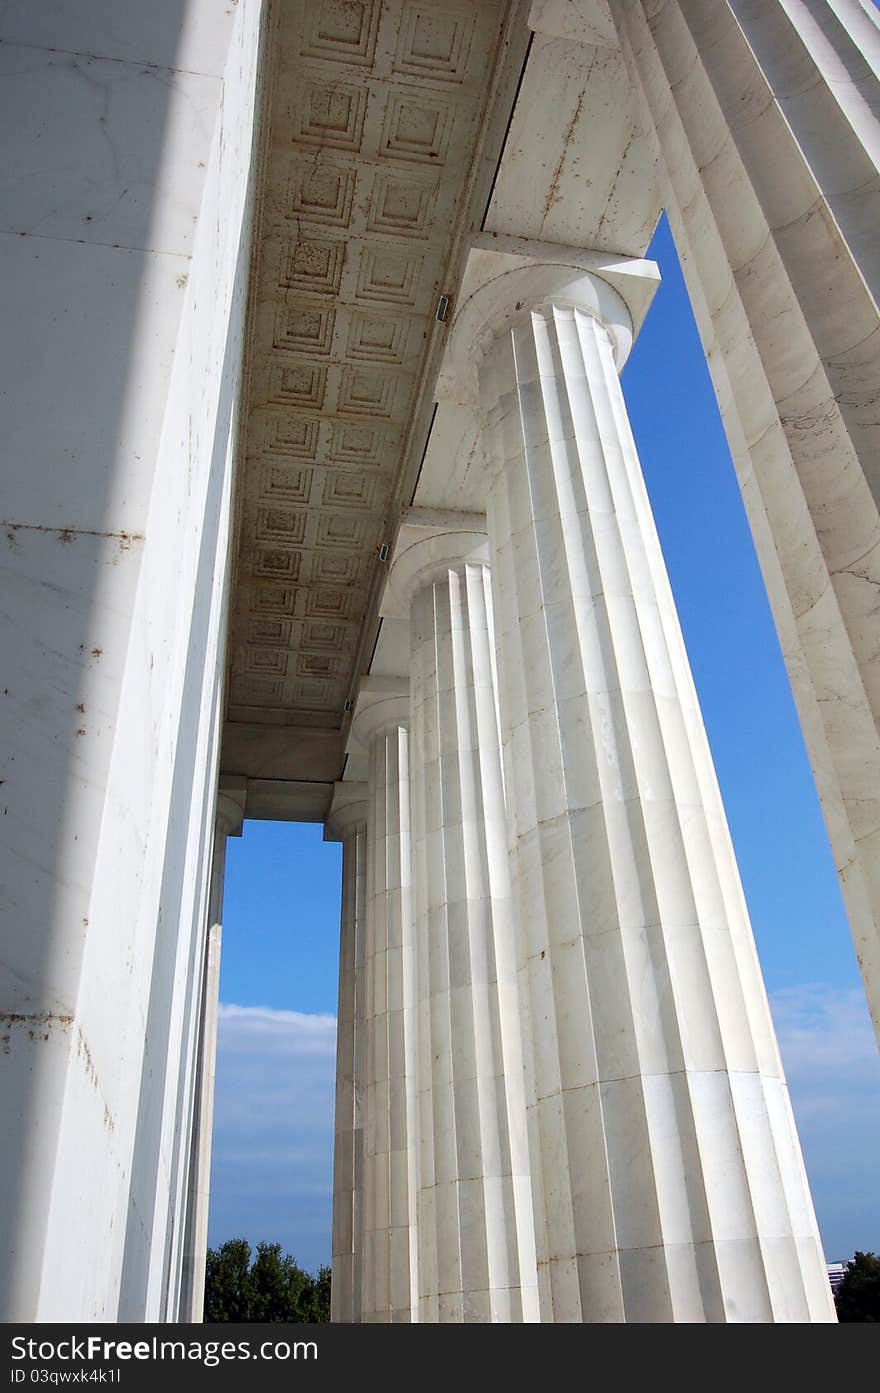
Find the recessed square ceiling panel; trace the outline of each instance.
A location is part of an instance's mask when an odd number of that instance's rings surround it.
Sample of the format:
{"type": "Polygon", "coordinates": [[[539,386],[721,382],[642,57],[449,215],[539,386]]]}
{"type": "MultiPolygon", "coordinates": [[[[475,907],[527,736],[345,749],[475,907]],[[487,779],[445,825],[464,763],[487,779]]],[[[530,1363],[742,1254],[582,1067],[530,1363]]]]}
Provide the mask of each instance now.
{"type": "Polygon", "coordinates": [[[272,104],[264,140],[266,186],[259,192],[244,399],[245,427],[240,473],[238,547],[234,585],[229,719],[321,726],[340,725],[375,576],[428,344],[492,84],[508,10],[505,0],[301,0],[283,5],[273,53],[272,104]]]}

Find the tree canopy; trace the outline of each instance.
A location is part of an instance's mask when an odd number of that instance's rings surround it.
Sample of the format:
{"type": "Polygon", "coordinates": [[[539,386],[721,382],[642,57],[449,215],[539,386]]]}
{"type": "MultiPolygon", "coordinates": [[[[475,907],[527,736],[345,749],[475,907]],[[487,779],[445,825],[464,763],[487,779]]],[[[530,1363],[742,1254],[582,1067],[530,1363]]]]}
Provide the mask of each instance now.
{"type": "Polygon", "coordinates": [[[845,1276],[835,1296],[839,1322],[861,1322],[880,1323],[880,1258],[872,1252],[862,1252],[856,1251],[852,1260],[847,1263],[845,1276]]]}
{"type": "Polygon", "coordinates": [[[330,1267],[321,1267],[315,1277],[299,1267],[289,1253],[282,1256],[280,1243],[259,1242],[252,1261],[251,1245],[244,1239],[231,1239],[217,1249],[209,1248],[207,1252],[204,1323],[233,1322],[249,1323],[270,1322],[303,1323],[327,1322],[330,1318],[330,1267]]]}

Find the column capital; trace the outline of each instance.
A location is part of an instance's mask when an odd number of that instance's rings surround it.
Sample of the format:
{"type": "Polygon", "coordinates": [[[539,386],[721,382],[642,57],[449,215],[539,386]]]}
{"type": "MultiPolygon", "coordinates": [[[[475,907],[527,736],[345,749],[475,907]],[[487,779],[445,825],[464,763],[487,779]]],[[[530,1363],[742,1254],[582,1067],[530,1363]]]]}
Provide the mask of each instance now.
{"type": "Polygon", "coordinates": [[[370,739],[379,731],[397,725],[408,725],[410,709],[410,686],[408,677],[368,675],[362,678],[346,743],[346,752],[350,754],[364,754],[368,751],[370,739]]]}
{"type": "Polygon", "coordinates": [[[368,789],[367,784],[359,781],[335,782],[329,811],[325,819],[323,841],[343,841],[346,833],[354,826],[366,822],[368,789]]]}
{"type": "Polygon", "coordinates": [[[609,6],[609,0],[593,0],[587,5],[569,0],[533,0],[527,21],[528,29],[551,37],[607,49],[620,49],[620,42],[609,6]]]}
{"type": "Polygon", "coordinates": [[[411,600],[419,590],[447,571],[468,564],[488,564],[489,556],[485,514],[418,508],[410,508],[404,513],[392,556],[392,562],[379,613],[383,619],[403,619],[408,617],[411,600]]]}
{"type": "Polygon", "coordinates": [[[476,367],[493,338],[512,329],[532,314],[552,305],[570,305],[594,316],[604,325],[611,337],[617,369],[620,373],[659,283],[659,268],[652,261],[496,234],[478,234],[472,241],[436,391],[436,399],[472,405],[477,403],[476,367]]]}
{"type": "Polygon", "coordinates": [[[226,836],[241,836],[247,801],[247,780],[222,776],[219,783],[215,815],[215,825],[218,832],[222,832],[226,836]]]}

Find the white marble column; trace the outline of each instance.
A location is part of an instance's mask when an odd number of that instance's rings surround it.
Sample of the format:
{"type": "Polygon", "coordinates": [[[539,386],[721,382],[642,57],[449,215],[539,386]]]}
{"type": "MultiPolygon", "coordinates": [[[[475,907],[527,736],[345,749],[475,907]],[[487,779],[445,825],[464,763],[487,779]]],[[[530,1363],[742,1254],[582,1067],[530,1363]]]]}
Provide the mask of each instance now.
{"type": "Polygon", "coordinates": [[[203,958],[195,1090],[194,1098],[179,1318],[183,1322],[200,1323],[203,1317],[210,1181],[224,889],[227,837],[241,835],[244,812],[244,796],[221,791],[217,798],[206,933],[203,958]]]}
{"type": "Polygon", "coordinates": [[[361,1320],[366,1323],[411,1322],[418,1319],[415,1174],[416,1137],[415,1048],[415,969],[412,916],[408,722],[409,708],[408,685],[400,679],[364,678],[350,733],[350,746],[368,751],[367,848],[366,877],[363,1239],[361,1320]]]}
{"type": "Polygon", "coordinates": [[[398,536],[382,613],[409,617],[411,690],[411,775],[419,1052],[420,1162],[418,1181],[419,1319],[425,1322],[518,1322],[539,1320],[517,973],[517,942],[509,876],[486,519],[474,514],[440,514],[411,509],[398,536]]]}
{"type": "MultiPolygon", "coordinates": [[[[498,254],[484,284],[460,313],[459,341],[476,355],[492,480],[489,504],[503,736],[513,855],[525,949],[522,967],[531,1030],[533,1083],[529,1120],[543,1318],[555,1321],[821,1321],[834,1319],[818,1233],[742,891],[683,642],[618,380],[632,335],[628,308],[608,283],[582,270],[498,254]]],[[[638,292],[639,264],[625,268],[638,292]]]]}
{"type": "Polygon", "coordinates": [[[876,407],[880,362],[880,264],[878,162],[880,155],[880,40],[876,8],[867,0],[669,0],[664,5],[627,0],[614,9],[634,89],[640,93],[659,181],[720,408],[814,775],[878,1039],[880,1035],[880,649],[877,614],[880,574],[880,419],[876,407]]]}
{"type": "Polygon", "coordinates": [[[361,1319],[363,1240],[363,1105],[364,1075],[367,786],[354,782],[336,784],[325,827],[324,840],[341,841],[343,848],[338,1007],[333,1188],[331,1316],[333,1323],[359,1323],[361,1319]]]}

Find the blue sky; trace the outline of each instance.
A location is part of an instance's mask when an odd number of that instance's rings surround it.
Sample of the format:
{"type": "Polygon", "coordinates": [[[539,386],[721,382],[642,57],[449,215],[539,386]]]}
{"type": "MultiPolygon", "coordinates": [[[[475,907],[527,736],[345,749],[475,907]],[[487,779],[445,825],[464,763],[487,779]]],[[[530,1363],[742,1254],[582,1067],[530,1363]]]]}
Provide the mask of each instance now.
{"type": "MultiPolygon", "coordinates": [[[[778,1031],[827,1257],[846,1258],[858,1247],[880,1251],[880,1064],[814,787],[717,407],[665,218],[649,250],[660,265],[663,281],[624,373],[623,385],[703,710],[778,1031]]],[[[248,822],[228,847],[210,1230],[212,1244],[234,1236],[278,1241],[307,1268],[329,1261],[334,1049],[341,857],[339,845],[323,843],[320,826],[248,822]]]]}

